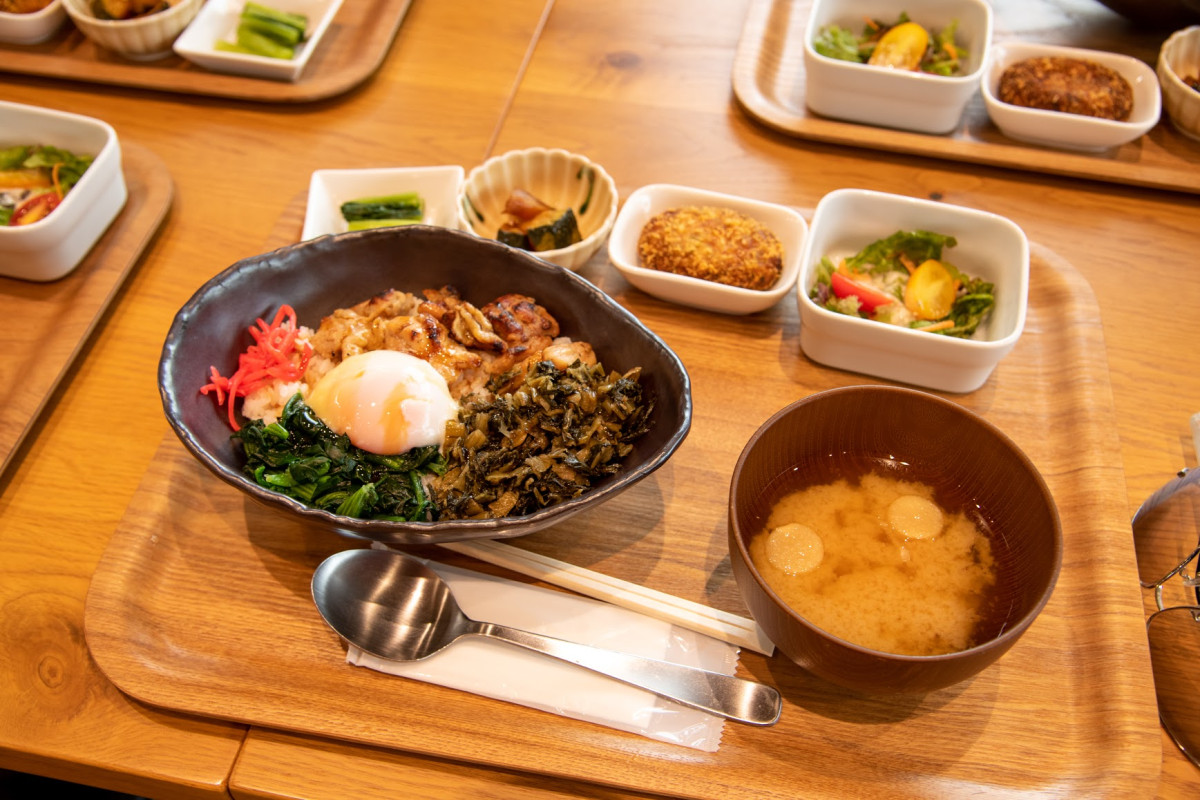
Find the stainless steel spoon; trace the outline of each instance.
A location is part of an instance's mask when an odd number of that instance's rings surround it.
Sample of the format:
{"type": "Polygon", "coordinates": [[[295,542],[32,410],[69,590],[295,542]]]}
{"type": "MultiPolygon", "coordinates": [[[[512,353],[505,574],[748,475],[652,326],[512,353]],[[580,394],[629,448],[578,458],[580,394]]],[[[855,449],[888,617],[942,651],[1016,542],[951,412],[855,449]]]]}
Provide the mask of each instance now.
{"type": "Polygon", "coordinates": [[[494,638],[561,659],[692,707],[758,726],[776,723],[781,713],[781,697],[773,687],[709,671],[593,647],[468,618],[459,607],[448,584],[418,559],[390,551],[360,549],[340,552],[326,559],[317,569],[312,580],[312,597],[321,616],[338,635],[366,652],[388,660],[409,661],[429,657],[467,634],[494,638]]]}

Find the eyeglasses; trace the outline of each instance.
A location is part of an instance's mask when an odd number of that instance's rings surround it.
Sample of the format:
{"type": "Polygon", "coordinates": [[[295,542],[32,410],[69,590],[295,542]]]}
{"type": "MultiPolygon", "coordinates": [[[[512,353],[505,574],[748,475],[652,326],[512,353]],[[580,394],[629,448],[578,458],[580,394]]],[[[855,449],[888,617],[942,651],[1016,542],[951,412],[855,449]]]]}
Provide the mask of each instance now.
{"type": "Polygon", "coordinates": [[[1140,583],[1143,588],[1154,590],[1157,609],[1147,620],[1147,631],[1160,718],[1163,727],[1183,753],[1194,764],[1200,768],[1200,715],[1196,714],[1195,703],[1200,694],[1200,575],[1194,562],[1200,557],[1200,483],[1200,468],[1180,470],[1175,477],[1147,499],[1134,514],[1132,523],[1140,583]],[[1171,581],[1177,575],[1182,581],[1171,581]]]}

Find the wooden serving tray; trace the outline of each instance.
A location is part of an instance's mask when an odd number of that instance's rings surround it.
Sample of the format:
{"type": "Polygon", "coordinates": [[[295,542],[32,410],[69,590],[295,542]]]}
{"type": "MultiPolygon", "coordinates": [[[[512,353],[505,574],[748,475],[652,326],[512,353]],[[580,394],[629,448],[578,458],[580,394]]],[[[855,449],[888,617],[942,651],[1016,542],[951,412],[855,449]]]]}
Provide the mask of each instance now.
{"type": "Polygon", "coordinates": [[[61,379],[75,359],[163,221],[171,205],[174,189],[168,169],[154,153],[133,142],[122,140],[122,165],[129,196],[123,209],[78,267],[58,281],[39,283],[0,277],[0,349],[5,355],[0,361],[0,471],[1,475],[61,379]]]}
{"type": "Polygon", "coordinates": [[[301,103],[324,99],[347,92],[367,79],[380,67],[412,0],[353,0],[342,5],[298,81],[291,82],[212,72],[173,54],[152,62],[133,62],[95,45],[68,21],[53,38],[36,45],[0,44],[0,71],[180,93],[277,103],[301,103]]]}
{"type": "MultiPolygon", "coordinates": [[[[1200,192],[1200,144],[1178,132],[1165,115],[1149,133],[1128,144],[1102,152],[1075,152],[1025,144],[1005,137],[991,121],[981,95],[976,92],[956,130],[941,136],[888,129],[819,117],[805,106],[804,40],[812,0],[753,0],[746,18],[733,69],[733,90],[741,105],[758,121],[783,133],[805,139],[1038,172],[1195,193],[1200,192]]],[[[1155,66],[1164,35],[1135,31],[1094,0],[1015,0],[993,4],[995,41],[1031,41],[1125,53],[1155,66]]]]}
{"type": "MultiPolygon", "coordinates": [[[[1022,793],[1098,797],[1151,796],[1162,755],[1099,312],[1090,288],[1071,264],[1035,245],[1028,322],[1021,342],[981,390],[952,398],[988,418],[1015,439],[1045,475],[1059,506],[1065,532],[1065,557],[1057,590],[1042,615],[1009,654],[971,681],[925,696],[877,698],[859,696],[816,679],[784,658],[742,653],[740,674],[778,686],[786,700],[781,721],[768,729],[727,723],[718,753],[704,753],[480,697],[347,666],[339,639],[321,622],[309,595],[312,571],[329,554],[365,543],[306,528],[246,498],[207,472],[172,435],[167,435],[93,576],[85,613],[86,640],[99,667],[119,689],[146,703],[200,716],[652,793],[695,798],[930,796],[1022,793]]],[[[694,380],[694,422],[689,436],[665,467],[610,502],[557,527],[509,543],[735,613],[747,613],[728,568],[725,503],[733,465],[752,432],[779,408],[812,392],[871,380],[819,367],[799,351],[797,303],[788,298],[769,311],[744,318],[707,314],[663,303],[633,289],[599,256],[582,271],[633,311],[680,355],[694,380]]],[[[294,242],[302,212],[294,207],[280,229],[294,242]]],[[[467,563],[438,547],[417,551],[450,562],[467,563]]]]}

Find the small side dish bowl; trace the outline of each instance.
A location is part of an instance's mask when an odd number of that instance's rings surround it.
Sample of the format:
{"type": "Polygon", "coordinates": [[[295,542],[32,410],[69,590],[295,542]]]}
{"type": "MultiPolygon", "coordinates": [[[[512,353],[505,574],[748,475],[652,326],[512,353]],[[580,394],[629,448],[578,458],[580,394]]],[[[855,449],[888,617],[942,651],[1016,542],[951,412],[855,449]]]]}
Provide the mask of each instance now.
{"type": "Polygon", "coordinates": [[[801,348],[810,359],[829,366],[942,391],[965,393],[979,388],[1019,340],[1025,323],[1029,288],[1029,246],[1023,231],[1009,219],[987,212],[928,200],[857,189],[841,189],[824,196],[815,210],[802,262],[798,291],[801,348]],[[946,250],[942,257],[968,275],[994,283],[995,306],[972,338],[954,338],[835,312],[818,305],[810,296],[822,256],[836,259],[854,254],[867,245],[901,230],[922,230],[955,237],[957,245],[946,250]]]}
{"type": "Polygon", "coordinates": [[[824,117],[931,134],[946,134],[958,127],[965,107],[978,90],[991,45],[993,22],[991,6],[984,0],[913,0],[901,6],[887,0],[814,0],[804,40],[805,98],[807,108],[824,117]],[[859,34],[867,17],[891,24],[901,12],[933,34],[954,22],[957,26],[955,40],[968,54],[958,75],[946,76],[872,66],[828,57],[817,52],[814,43],[819,34],[833,24],[859,34]]]}
{"type": "Polygon", "coordinates": [[[573,210],[582,240],[566,247],[532,253],[536,257],[570,270],[578,270],[600,249],[611,230],[617,214],[618,195],[615,183],[603,167],[584,156],[559,149],[536,147],[506,153],[491,158],[469,171],[459,194],[458,211],[461,228],[486,239],[495,239],[503,219],[506,202],[514,190],[524,190],[553,208],[573,210]]]}
{"type": "Polygon", "coordinates": [[[1072,150],[1096,151],[1117,147],[1137,139],[1156,125],[1162,112],[1159,84],[1152,69],[1139,59],[1116,53],[1028,42],[1004,42],[993,46],[993,57],[983,81],[982,92],[986,109],[992,121],[1006,137],[1027,143],[1072,150]],[[1129,84],[1134,95],[1130,117],[1123,121],[1057,111],[1018,106],[1000,100],[998,95],[1001,76],[1008,67],[1018,62],[1034,57],[1055,57],[1079,59],[1105,66],[1121,75],[1129,84]]]}
{"type": "Polygon", "coordinates": [[[408,168],[342,169],[318,170],[313,173],[310,183],[302,239],[306,240],[322,235],[348,232],[349,226],[341,211],[342,204],[350,201],[413,192],[420,196],[425,206],[422,223],[454,229],[458,229],[457,198],[465,171],[460,165],[408,168]]]}
{"type": "Polygon", "coordinates": [[[172,0],[171,7],[165,10],[128,20],[99,20],[92,11],[90,0],[62,0],[67,14],[83,34],[97,45],[131,60],[140,61],[156,60],[170,55],[174,41],[196,16],[205,0],[172,0]]]}
{"type": "Polygon", "coordinates": [[[691,382],[681,361],[662,340],[616,302],[582,277],[516,249],[458,230],[422,225],[405,225],[324,236],[239,261],[207,281],[178,312],[168,332],[159,365],[159,384],[166,418],[187,449],[214,474],[249,497],[300,523],[331,532],[393,544],[426,544],[473,539],[499,539],[532,533],[594,508],[650,475],[666,462],[686,436],[691,424],[691,382]],[[649,430],[635,441],[620,470],[578,496],[527,515],[500,518],[403,522],[358,519],[314,508],[263,488],[243,472],[244,456],[232,440],[226,410],[200,391],[213,365],[228,375],[251,340],[247,329],[256,319],[273,315],[282,303],[292,305],[301,325],[318,326],[324,316],[394,289],[415,293],[448,285],[458,287],[463,299],[480,307],[509,292],[531,296],[557,319],[563,335],[590,342],[605,368],[624,371],[640,366],[643,391],[654,400],[649,430]]]}
{"type": "Polygon", "coordinates": [[[641,187],[627,198],[617,218],[608,245],[609,257],[616,269],[635,287],[658,298],[690,307],[727,314],[751,314],[768,309],[794,288],[800,273],[801,258],[808,229],[807,223],[797,211],[788,207],[737,196],[682,186],[656,184],[641,187]],[[639,238],[644,227],[651,218],[664,211],[685,206],[711,206],[731,209],[746,215],[768,228],[779,240],[783,249],[783,266],[781,276],[774,286],[765,290],[754,290],[647,268],[641,265],[638,248],[639,238]]]}
{"type": "MultiPolygon", "coordinates": [[[[981,417],[951,401],[913,389],[866,385],[827,390],[794,402],[765,422],[746,444],[733,470],[729,498],[728,542],[733,576],[753,617],[785,656],[821,678],[864,694],[926,693],[967,680],[998,660],[1025,633],[1050,599],[1062,564],[1063,534],[1054,499],[1034,464],[1007,435],[981,417]],[[996,569],[993,595],[976,621],[973,647],[935,655],[902,655],[856,644],[820,628],[786,603],[753,560],[751,540],[766,529],[773,506],[789,491],[828,484],[842,477],[852,481],[867,471],[930,487],[934,501],[948,513],[965,512],[988,537],[996,569]]],[[[838,547],[825,531],[825,556],[838,547]]],[[[925,551],[905,542],[914,558],[925,551]]],[[[861,598],[868,609],[872,597],[861,598]]],[[[894,531],[887,533],[901,547],[894,531]]]]}
{"type": "Polygon", "coordinates": [[[35,44],[45,41],[54,35],[66,20],[66,12],[64,8],[64,0],[54,0],[38,11],[27,13],[15,13],[0,11],[0,42],[14,44],[35,44]]]}
{"type": "Polygon", "coordinates": [[[1185,83],[1185,77],[1195,81],[1200,80],[1200,24],[1175,32],[1163,44],[1157,62],[1157,72],[1167,113],[1176,130],[1192,139],[1200,140],[1200,90],[1185,83]]]}
{"type": "Polygon", "coordinates": [[[305,40],[296,46],[294,58],[287,59],[215,49],[219,40],[234,43],[241,13],[245,5],[244,0],[208,0],[197,17],[174,44],[174,51],[186,60],[211,71],[273,80],[296,81],[303,75],[342,4],[343,0],[273,0],[265,4],[275,10],[304,15],[309,21],[305,40]]]}
{"type": "Polygon", "coordinates": [[[22,145],[51,145],[81,155],[92,155],[94,161],[57,207],[41,220],[22,226],[0,226],[0,275],[44,283],[61,278],[76,268],[124,207],[128,194],[122,167],[121,150],[117,135],[110,125],[94,118],[0,100],[0,149],[22,145]]]}

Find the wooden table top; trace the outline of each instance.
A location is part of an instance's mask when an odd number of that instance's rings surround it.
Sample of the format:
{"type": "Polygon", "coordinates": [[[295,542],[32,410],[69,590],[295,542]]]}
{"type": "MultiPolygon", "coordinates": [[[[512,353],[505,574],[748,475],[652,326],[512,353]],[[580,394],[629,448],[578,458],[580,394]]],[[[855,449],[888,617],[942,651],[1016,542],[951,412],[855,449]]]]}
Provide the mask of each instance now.
{"type": "MultiPolygon", "coordinates": [[[[156,797],[329,798],[373,796],[636,797],[616,789],[161,711],[126,697],[96,668],[84,642],[83,617],[88,582],[168,432],[154,379],[162,338],[176,310],[211,274],[273,242],[280,218],[305,190],[315,169],[479,163],[490,153],[534,145],[557,146],[589,155],[612,173],[622,196],[650,182],[680,183],[810,209],[830,190],[851,186],[944,200],[1001,214],[1021,225],[1029,239],[1072,265],[1092,287],[1109,371],[1091,378],[1111,393],[1118,465],[1121,472],[1129,512],[1180,466],[1196,464],[1187,419],[1200,408],[1200,354],[1181,340],[1200,301],[1200,285],[1193,273],[1200,199],[1190,195],[798,140],[760,125],[734,101],[730,76],[749,1],[544,0],[434,2],[414,0],[379,73],[351,93],[318,103],[281,106],[125,88],[106,88],[34,76],[4,76],[3,98],[100,117],[165,163],[176,188],[170,212],[0,481],[0,766],[156,797]]],[[[1200,773],[1162,736],[1160,798],[1193,797],[1200,788],[1200,773]]],[[[1062,0],[1051,5],[1111,29],[1116,19],[1088,0],[1062,0]]],[[[1157,720],[1147,714],[1140,732],[1157,737],[1157,720]]]]}

